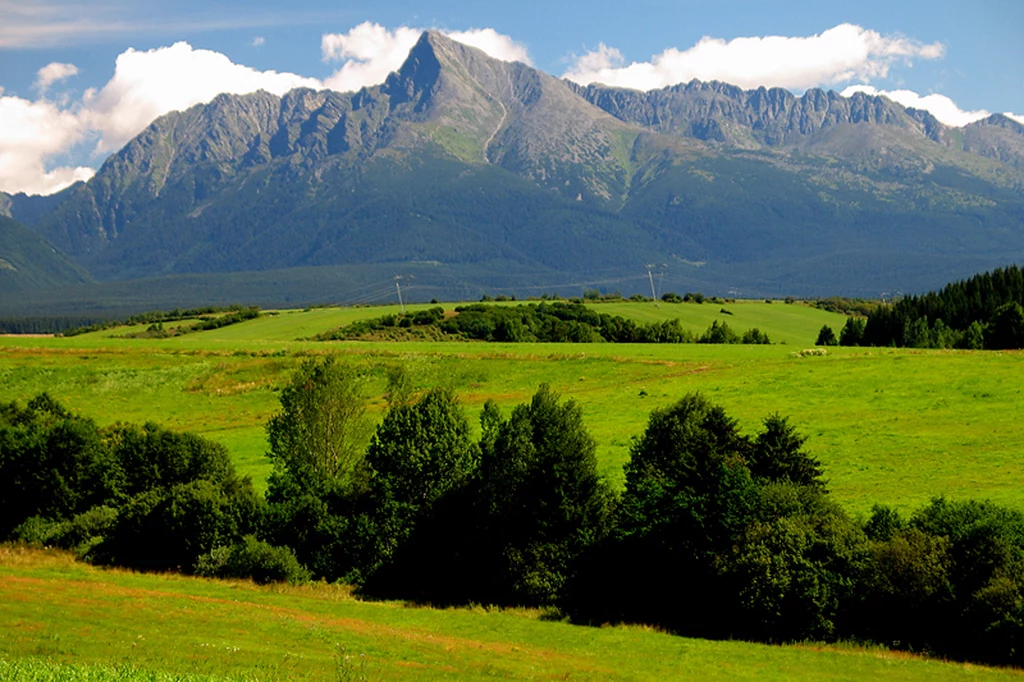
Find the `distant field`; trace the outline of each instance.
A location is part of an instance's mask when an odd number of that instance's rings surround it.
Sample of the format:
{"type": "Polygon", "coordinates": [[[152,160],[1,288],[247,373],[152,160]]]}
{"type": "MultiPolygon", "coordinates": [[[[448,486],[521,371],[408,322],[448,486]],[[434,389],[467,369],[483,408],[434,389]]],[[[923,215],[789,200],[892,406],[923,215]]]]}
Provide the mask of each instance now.
{"type": "Polygon", "coordinates": [[[775,342],[768,346],[321,342],[295,341],[355,320],[397,311],[397,307],[294,310],[219,329],[161,341],[110,338],[127,330],[110,330],[69,338],[0,338],[0,400],[26,399],[44,390],[102,423],[152,420],[170,428],[194,430],[226,444],[241,470],[261,485],[268,472],[263,425],[278,407],[277,392],[305,356],[334,353],[369,370],[373,377],[368,386],[376,415],[383,409],[384,375],[389,365],[404,365],[418,387],[448,384],[458,392],[473,421],[487,398],[509,407],[527,400],[543,381],[582,404],[586,423],[597,440],[601,470],[618,482],[631,437],[641,432],[650,411],[697,389],[723,405],[747,433],[755,431],[765,415],[777,411],[788,416],[809,439],[807,448],[822,460],[833,495],[853,512],[865,512],[877,501],[913,509],[935,495],[987,498],[1024,509],[1024,465],[1019,444],[1024,441],[1023,353],[834,348],[827,357],[796,357],[798,350],[811,347],[822,323],[839,329],[845,318],[798,304],[739,302],[721,305],[598,303],[600,311],[644,321],[679,317],[685,326],[699,333],[717,318],[739,331],[757,326],[775,342]]]}
{"type": "Polygon", "coordinates": [[[17,680],[199,682],[274,680],[481,679],[562,679],[627,680],[676,679],[725,680],[1020,680],[1021,671],[940,662],[882,650],[821,645],[783,646],[685,639],[638,627],[589,628],[548,620],[538,611],[470,608],[439,610],[412,607],[398,602],[363,602],[353,599],[343,587],[320,584],[301,587],[267,587],[174,576],[99,569],[75,562],[66,554],[0,546],[0,678],[17,680]]]}

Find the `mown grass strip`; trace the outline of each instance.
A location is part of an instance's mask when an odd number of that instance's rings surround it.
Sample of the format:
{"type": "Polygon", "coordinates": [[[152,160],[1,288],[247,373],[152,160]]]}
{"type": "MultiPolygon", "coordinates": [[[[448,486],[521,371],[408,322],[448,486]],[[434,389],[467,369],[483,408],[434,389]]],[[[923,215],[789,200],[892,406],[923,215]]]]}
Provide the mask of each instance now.
{"type": "Polygon", "coordinates": [[[259,587],[243,582],[227,582],[99,569],[74,562],[67,554],[0,546],[0,659],[7,668],[41,676],[13,679],[102,680],[211,680],[485,679],[497,676],[512,679],[676,679],[843,680],[888,679],[912,680],[1021,679],[1021,671],[941,662],[874,648],[821,645],[779,646],[686,639],[639,627],[583,627],[546,619],[540,611],[469,608],[439,610],[392,602],[357,601],[344,587],[323,584],[294,587],[259,587]]]}

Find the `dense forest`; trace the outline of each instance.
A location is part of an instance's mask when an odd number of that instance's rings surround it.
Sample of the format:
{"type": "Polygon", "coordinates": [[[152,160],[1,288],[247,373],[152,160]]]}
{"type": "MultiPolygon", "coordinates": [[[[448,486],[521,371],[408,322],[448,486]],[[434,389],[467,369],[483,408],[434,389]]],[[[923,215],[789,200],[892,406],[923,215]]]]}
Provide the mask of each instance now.
{"type": "Polygon", "coordinates": [[[503,342],[530,342],[583,343],[600,342],[623,343],[735,343],[770,344],[768,335],[754,327],[741,335],[731,329],[727,323],[715,321],[700,337],[683,328],[678,319],[644,324],[599,312],[579,302],[567,301],[554,301],[511,306],[489,305],[482,303],[457,306],[452,316],[446,316],[443,308],[437,307],[412,313],[395,314],[358,322],[318,335],[317,339],[326,340],[430,338],[503,342]]]}
{"type": "Polygon", "coordinates": [[[830,327],[822,328],[817,341],[818,345],[885,346],[933,348],[989,349],[996,350],[1024,348],[1024,271],[1014,265],[949,284],[939,291],[903,298],[891,304],[871,307],[866,320],[850,317],[838,338],[830,327]]]}
{"type": "Polygon", "coordinates": [[[67,548],[93,563],[268,581],[343,580],[366,595],[440,604],[477,603],[550,606],[579,623],[635,622],[693,636],[777,641],[856,639],[945,657],[1020,665],[1024,659],[1018,644],[1024,632],[1024,514],[988,503],[937,499],[908,517],[880,505],[865,519],[853,519],[830,499],[820,464],[804,450],[805,439],[783,415],[768,415],[754,435],[745,435],[722,407],[695,393],[652,412],[645,430],[632,441],[623,490],[616,490],[598,475],[595,448],[579,406],[542,385],[532,399],[505,414],[491,401],[484,406],[478,440],[453,392],[442,387],[416,393],[399,367],[390,373],[387,410],[378,426],[367,418],[366,377],[336,359],[306,361],[280,393],[281,409],[267,424],[269,454],[274,466],[265,498],[235,473],[223,447],[195,436],[123,424],[101,428],[46,396],[0,406],[0,538],[67,548]]]}

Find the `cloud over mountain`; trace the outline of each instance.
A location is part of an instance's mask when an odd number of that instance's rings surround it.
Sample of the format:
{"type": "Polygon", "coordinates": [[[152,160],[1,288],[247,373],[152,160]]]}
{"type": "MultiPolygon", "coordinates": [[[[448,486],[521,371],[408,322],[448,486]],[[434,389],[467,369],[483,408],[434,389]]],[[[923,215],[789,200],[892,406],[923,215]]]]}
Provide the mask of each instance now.
{"type": "Polygon", "coordinates": [[[46,194],[55,192],[79,180],[86,180],[96,172],[89,167],[62,167],[46,170],[50,159],[65,153],[77,145],[93,141],[92,154],[101,157],[120,147],[162,114],[212,100],[219,93],[243,94],[262,89],[278,95],[297,87],[323,88],[321,81],[292,74],[258,70],[235,63],[221,53],[194,48],[184,41],[173,45],[146,51],[128,49],[117,58],[113,77],[101,90],[86,90],[80,101],[61,107],[45,98],[46,90],[55,83],[78,72],[74,65],[54,63],[39,70],[36,86],[42,95],[36,102],[13,96],[0,96],[0,191],[46,194]]]}
{"type": "Polygon", "coordinates": [[[279,95],[298,87],[321,88],[320,81],[290,73],[258,70],[232,62],[226,55],[217,52],[194,48],[184,41],[169,46],[146,51],[129,49],[117,57],[114,77],[99,91],[87,91],[80,116],[86,128],[101,135],[95,149],[99,154],[116,150],[141,131],[157,117],[170,111],[185,109],[195,104],[210,101],[220,93],[243,94],[263,90],[279,95]]]}
{"type": "MultiPolygon", "coordinates": [[[[0,191],[49,194],[95,173],[82,162],[97,163],[140,132],[158,116],[212,100],[218,93],[243,94],[262,89],[278,95],[297,87],[351,91],[380,83],[402,64],[423,30],[403,25],[393,29],[367,21],[343,33],[326,33],[321,36],[321,57],[335,70],[322,80],[293,73],[259,70],[233,61],[227,55],[181,42],[148,50],[127,49],[116,58],[113,76],[106,84],[73,98],[70,91],[61,92],[61,82],[79,73],[75,64],[52,62],[38,71],[35,83],[36,100],[0,93],[0,191]]],[[[886,77],[894,63],[941,58],[945,47],[939,43],[926,44],[900,35],[886,35],[851,24],[841,24],[816,35],[803,37],[744,37],[728,40],[706,37],[688,49],[670,48],[646,61],[627,64],[620,50],[604,45],[577,58],[563,76],[579,83],[597,83],[646,90],[691,80],[718,80],[748,88],[764,85],[796,89],[861,82],[844,90],[844,96],[858,90],[884,95],[906,106],[927,109],[946,124],[960,126],[988,115],[986,110],[964,111],[943,94],[922,95],[906,90],[884,90],[868,83],[886,77]]],[[[476,47],[499,60],[532,63],[526,46],[490,27],[460,31],[440,31],[456,41],[476,47]]],[[[1008,114],[1024,123],[1024,116],[1008,114]]]]}
{"type": "Polygon", "coordinates": [[[60,167],[47,170],[45,163],[47,159],[66,150],[82,139],[82,127],[76,114],[62,110],[55,104],[44,99],[33,101],[13,96],[0,96],[0,191],[13,192],[22,191],[38,194],[50,194],[79,180],[88,180],[96,171],[87,167],[60,167]]]}
{"type": "MultiPolygon", "coordinates": [[[[344,33],[323,35],[320,43],[324,61],[344,61],[343,65],[323,82],[327,87],[340,91],[352,91],[383,82],[389,73],[399,68],[424,30],[403,26],[393,30],[372,22],[365,22],[344,33]]],[[[522,44],[490,28],[461,31],[441,31],[451,38],[464,44],[479,48],[492,57],[505,61],[518,61],[531,64],[527,50],[522,44]]]]}
{"type": "MultiPolygon", "coordinates": [[[[960,127],[981,119],[989,117],[992,113],[986,110],[967,111],[962,109],[950,98],[940,94],[931,94],[923,96],[910,90],[883,90],[867,85],[854,85],[842,90],[842,96],[848,97],[857,92],[862,92],[866,94],[883,96],[906,107],[929,111],[933,115],[941,122],[951,126],[960,127]]],[[[1024,115],[1017,115],[1007,111],[1006,115],[1024,124],[1024,115]]]]}
{"type": "Polygon", "coordinates": [[[747,88],[765,86],[798,89],[885,77],[895,60],[936,59],[943,55],[944,47],[941,43],[925,44],[900,36],[888,36],[851,24],[841,24],[816,35],[804,37],[769,36],[736,38],[731,41],[706,36],[689,49],[670,48],[647,61],[627,64],[620,50],[601,44],[597,49],[579,57],[563,76],[582,85],[595,83],[641,90],[650,90],[696,79],[704,81],[717,80],[747,88]]]}

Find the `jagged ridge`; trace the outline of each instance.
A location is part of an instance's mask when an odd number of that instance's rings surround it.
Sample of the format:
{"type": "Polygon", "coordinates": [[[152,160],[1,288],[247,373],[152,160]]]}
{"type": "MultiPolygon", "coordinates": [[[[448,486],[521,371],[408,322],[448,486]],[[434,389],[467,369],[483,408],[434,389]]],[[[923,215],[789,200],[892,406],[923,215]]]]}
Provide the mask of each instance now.
{"type": "MultiPolygon", "coordinates": [[[[939,254],[966,254],[973,263],[1001,254],[1024,253],[1021,145],[1024,127],[1001,116],[960,129],[947,128],[925,112],[906,109],[884,98],[812,90],[799,97],[779,88],[747,91],[725,84],[696,82],[644,93],[599,86],[579,87],[518,63],[502,62],[435,32],[426,32],[401,68],[380,85],[351,93],[302,89],[278,97],[262,92],[241,96],[221,95],[208,104],[163,116],[111,157],[90,182],[67,189],[45,212],[38,202],[9,202],[11,210],[101,278],[126,278],[178,272],[215,272],[332,264],[427,260],[448,263],[506,262],[566,274],[673,258],[677,264],[700,262],[755,279],[793,277],[793,263],[823,269],[823,281],[838,285],[861,277],[856,267],[834,268],[835,258],[869,258],[880,247],[925,266],[939,254]]],[[[948,263],[935,281],[952,279],[948,263]]]]}

